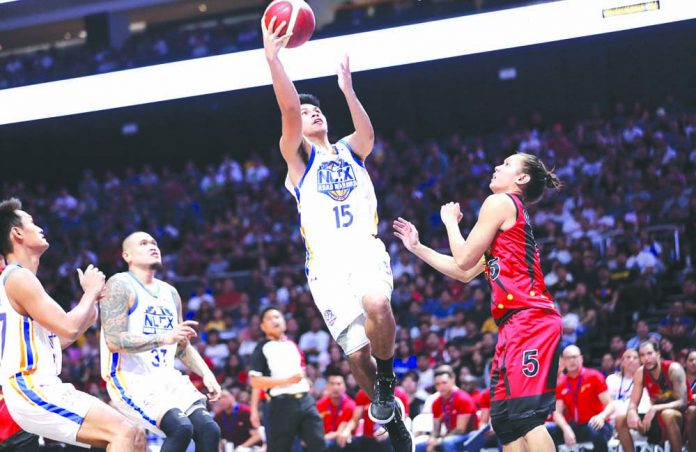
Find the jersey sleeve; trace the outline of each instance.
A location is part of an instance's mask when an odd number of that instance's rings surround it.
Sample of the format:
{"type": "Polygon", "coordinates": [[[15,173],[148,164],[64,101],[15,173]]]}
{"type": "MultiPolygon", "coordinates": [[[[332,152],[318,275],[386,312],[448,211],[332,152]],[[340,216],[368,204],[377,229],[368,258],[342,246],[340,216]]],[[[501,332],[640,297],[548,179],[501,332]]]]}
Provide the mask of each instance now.
{"type": "Polygon", "coordinates": [[[485,390],[483,391],[482,391],[479,397],[479,401],[478,401],[480,409],[489,409],[491,408],[490,397],[490,392],[489,390],[485,390]]]}
{"type": "Polygon", "coordinates": [[[267,359],[263,351],[264,345],[268,342],[262,342],[257,345],[252,354],[251,360],[251,364],[249,374],[252,375],[256,375],[271,376],[271,374],[267,359]]]}
{"type": "Polygon", "coordinates": [[[556,389],[556,399],[558,400],[562,400],[564,399],[563,395],[563,391],[566,387],[566,381],[565,377],[559,379],[556,389]]]}
{"type": "Polygon", "coordinates": [[[607,385],[606,380],[603,375],[599,372],[595,372],[594,374],[593,372],[594,381],[595,379],[594,385],[597,389],[597,395],[601,394],[609,389],[607,385]]]}
{"type": "Polygon", "coordinates": [[[474,414],[477,410],[476,405],[472,397],[468,394],[462,391],[458,392],[456,397],[454,403],[455,410],[457,414],[474,414]]]}
{"type": "Polygon", "coordinates": [[[442,402],[441,403],[442,398],[443,397],[439,396],[437,398],[433,400],[432,407],[432,413],[434,418],[436,419],[440,419],[443,417],[442,402]]]}
{"type": "Polygon", "coordinates": [[[348,397],[344,402],[344,406],[341,414],[342,414],[340,422],[348,422],[352,419],[356,406],[356,402],[348,397]]]}

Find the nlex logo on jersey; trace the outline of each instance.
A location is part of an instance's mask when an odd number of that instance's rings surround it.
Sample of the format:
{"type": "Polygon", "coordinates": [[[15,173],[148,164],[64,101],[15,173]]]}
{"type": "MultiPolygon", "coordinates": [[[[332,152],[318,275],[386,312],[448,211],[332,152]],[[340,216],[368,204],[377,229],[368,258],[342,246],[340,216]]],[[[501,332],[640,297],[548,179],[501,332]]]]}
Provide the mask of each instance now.
{"type": "Polygon", "coordinates": [[[336,201],[342,201],[346,200],[352,191],[357,185],[357,180],[352,166],[347,162],[340,158],[336,160],[321,163],[317,170],[317,190],[327,195],[336,201]]]}
{"type": "Polygon", "coordinates": [[[173,329],[174,315],[168,308],[161,306],[148,306],[145,311],[143,330],[143,334],[156,334],[160,332],[173,329]]]}

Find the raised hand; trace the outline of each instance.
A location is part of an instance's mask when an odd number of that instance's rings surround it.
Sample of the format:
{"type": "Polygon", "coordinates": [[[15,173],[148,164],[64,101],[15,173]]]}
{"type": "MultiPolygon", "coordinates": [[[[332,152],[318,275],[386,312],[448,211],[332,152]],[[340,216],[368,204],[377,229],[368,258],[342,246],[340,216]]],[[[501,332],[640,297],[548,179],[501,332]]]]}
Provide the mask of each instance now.
{"type": "Polygon", "coordinates": [[[353,91],[352,80],[352,75],[350,69],[349,55],[345,54],[341,61],[339,66],[337,69],[338,81],[338,85],[342,92],[353,91]]]}
{"type": "Polygon", "coordinates": [[[409,251],[411,251],[420,244],[418,230],[412,223],[400,217],[393,222],[394,235],[401,240],[405,248],[409,251]]]}
{"type": "Polygon", "coordinates": [[[102,291],[105,285],[105,275],[96,267],[90,264],[84,272],[78,268],[77,270],[80,284],[84,292],[97,298],[102,291]]]}
{"type": "Polygon", "coordinates": [[[459,223],[463,216],[461,212],[459,203],[450,202],[441,206],[441,218],[444,224],[453,223],[459,223]]]}
{"type": "Polygon", "coordinates": [[[169,345],[188,340],[192,337],[198,336],[195,330],[193,327],[198,325],[198,322],[190,320],[188,320],[173,326],[175,327],[163,335],[163,343],[169,345]]]}
{"type": "Polygon", "coordinates": [[[286,28],[286,22],[284,21],[276,25],[277,16],[274,16],[269,23],[267,28],[263,18],[261,22],[265,54],[267,60],[274,60],[278,55],[280,49],[286,46],[293,32],[288,32],[283,35],[279,34],[286,28]]]}

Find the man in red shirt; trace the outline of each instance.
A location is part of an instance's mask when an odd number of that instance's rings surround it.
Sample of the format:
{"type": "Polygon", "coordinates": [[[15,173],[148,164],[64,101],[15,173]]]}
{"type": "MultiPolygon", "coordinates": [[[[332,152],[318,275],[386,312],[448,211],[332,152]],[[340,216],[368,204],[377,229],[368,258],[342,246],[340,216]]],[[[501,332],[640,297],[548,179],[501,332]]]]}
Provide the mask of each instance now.
{"type": "Polygon", "coordinates": [[[478,419],[476,414],[477,406],[473,398],[465,391],[461,389],[455,389],[455,379],[454,372],[450,365],[442,365],[435,369],[434,377],[436,389],[439,395],[433,402],[432,408],[433,418],[433,428],[427,443],[421,443],[416,445],[416,452],[426,451],[430,452],[435,450],[438,446],[445,452],[458,450],[458,445],[462,444],[467,438],[467,433],[477,429],[478,425],[478,419]],[[441,429],[444,424],[446,432],[445,436],[441,436],[441,429]]]}
{"type": "Polygon", "coordinates": [[[567,373],[561,376],[558,382],[556,392],[556,409],[553,414],[553,419],[557,426],[551,433],[556,444],[564,443],[568,447],[572,447],[578,442],[592,441],[595,452],[604,452],[608,451],[607,442],[612,434],[612,426],[606,422],[612,411],[611,397],[603,375],[598,370],[583,368],[583,358],[579,348],[573,344],[565,348],[562,355],[566,366],[567,373]]]}
{"type": "MultiPolygon", "coordinates": [[[[634,444],[629,429],[636,429],[642,434],[648,437],[649,442],[660,443],[664,435],[669,440],[670,450],[677,451],[682,450],[682,432],[683,414],[689,401],[692,397],[690,388],[687,384],[684,370],[679,363],[661,359],[655,342],[648,339],[639,345],[639,355],[642,365],[634,375],[634,383],[626,415],[616,415],[616,427],[619,439],[624,450],[633,450],[634,444]],[[637,413],[637,407],[640,401],[644,388],[648,391],[651,403],[649,411],[642,417],[637,413]]],[[[693,450],[692,444],[689,450],[693,450]]]]}
{"type": "Polygon", "coordinates": [[[11,417],[4,402],[4,398],[0,390],[0,451],[31,452],[38,450],[38,437],[22,430],[14,421],[11,417]]]}
{"type": "Polygon", "coordinates": [[[323,421],[324,427],[324,437],[328,448],[337,445],[339,436],[342,437],[343,446],[352,435],[350,428],[351,422],[355,408],[355,402],[346,393],[346,386],[344,378],[340,373],[331,373],[327,377],[326,395],[316,402],[317,409],[323,421]]]}

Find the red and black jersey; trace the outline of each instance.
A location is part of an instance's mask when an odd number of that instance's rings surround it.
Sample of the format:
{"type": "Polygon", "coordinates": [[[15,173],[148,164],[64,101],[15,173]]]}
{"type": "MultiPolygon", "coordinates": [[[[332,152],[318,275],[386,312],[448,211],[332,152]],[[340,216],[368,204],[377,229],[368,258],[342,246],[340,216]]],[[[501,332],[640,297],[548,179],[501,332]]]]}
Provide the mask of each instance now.
{"type": "MultiPolygon", "coordinates": [[[[651,376],[649,371],[644,366],[643,371],[643,383],[653,404],[666,403],[674,401],[676,399],[672,385],[672,381],[669,377],[669,368],[673,361],[667,360],[661,360],[660,367],[660,373],[658,379],[656,380],[651,376]]],[[[692,401],[693,399],[691,388],[688,384],[686,384],[687,396],[687,401],[692,401]]]]}
{"type": "Polygon", "coordinates": [[[485,253],[486,266],[485,273],[492,289],[492,315],[496,323],[501,323],[511,311],[530,308],[556,309],[553,300],[544,283],[544,276],[541,270],[539,252],[533,234],[528,214],[523,203],[517,195],[507,194],[515,204],[517,214],[515,224],[507,230],[498,232],[491,246],[485,253]]]}

